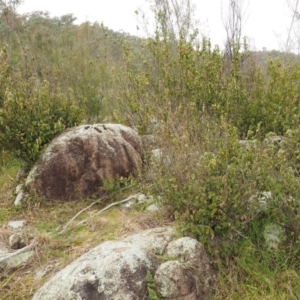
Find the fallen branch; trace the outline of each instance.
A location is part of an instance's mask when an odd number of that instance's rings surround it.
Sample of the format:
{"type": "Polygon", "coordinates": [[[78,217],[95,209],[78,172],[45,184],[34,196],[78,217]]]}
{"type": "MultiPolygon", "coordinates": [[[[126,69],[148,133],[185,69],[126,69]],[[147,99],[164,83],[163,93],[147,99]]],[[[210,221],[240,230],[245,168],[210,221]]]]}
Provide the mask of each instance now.
{"type": "Polygon", "coordinates": [[[25,252],[32,249],[33,247],[37,245],[37,243],[34,239],[31,244],[16,251],[3,256],[4,257],[0,257],[0,264],[2,263],[8,259],[17,255],[23,252],[25,252]]]}
{"type": "Polygon", "coordinates": [[[142,193],[137,193],[139,194],[132,195],[123,200],[116,202],[113,203],[109,205],[95,214],[86,219],[83,220],[76,224],[79,225],[80,225],[86,222],[92,218],[106,211],[112,207],[117,205],[122,204],[131,200],[135,198],[141,194],[142,193]]]}
{"type": "MultiPolygon", "coordinates": [[[[59,233],[60,234],[64,233],[65,231],[72,221],[73,221],[82,213],[101,201],[106,200],[104,199],[108,197],[106,196],[104,197],[103,197],[97,200],[91,204],[87,207],[78,212],[73,218],[72,216],[72,219],[67,222],[67,223],[59,233]]],[[[133,186],[131,184],[130,186],[123,188],[122,191],[131,187],[133,186]]],[[[59,225],[56,229],[57,232],[61,227],[61,225],[59,225]]],[[[137,195],[139,195],[138,193],[137,195]]]]}
{"type": "MultiPolygon", "coordinates": [[[[90,208],[94,205],[105,199],[107,197],[102,197],[104,198],[101,198],[91,204],[87,207],[78,212],[77,214],[70,219],[59,233],[60,234],[64,233],[67,228],[72,221],[76,219],[79,215],[90,208]]],[[[56,230],[57,230],[61,227],[59,226],[56,230]]]]}

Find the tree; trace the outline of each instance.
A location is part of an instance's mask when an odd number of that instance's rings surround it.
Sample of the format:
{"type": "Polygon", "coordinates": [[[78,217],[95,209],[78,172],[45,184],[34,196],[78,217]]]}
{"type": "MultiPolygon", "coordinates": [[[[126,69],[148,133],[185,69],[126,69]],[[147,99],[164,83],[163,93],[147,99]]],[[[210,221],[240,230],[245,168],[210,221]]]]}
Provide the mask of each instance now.
{"type": "Polygon", "coordinates": [[[288,29],[288,32],[286,40],[284,44],[284,51],[287,52],[291,52],[295,49],[299,54],[300,46],[299,23],[300,19],[299,6],[299,0],[287,0],[287,4],[289,9],[291,13],[291,21],[290,25],[288,29]]]}
{"type": "Polygon", "coordinates": [[[242,42],[242,37],[245,15],[248,8],[244,9],[244,0],[229,0],[227,12],[222,11],[223,22],[226,33],[225,49],[224,53],[224,57],[230,62],[232,61],[233,54],[239,50],[241,46],[242,42]]]}
{"type": "Polygon", "coordinates": [[[197,28],[198,21],[195,17],[195,13],[196,7],[192,0],[149,0],[150,6],[153,13],[156,19],[156,30],[159,30],[165,35],[172,41],[177,41],[180,39],[187,41],[190,35],[194,33],[197,28]]]}
{"type": "Polygon", "coordinates": [[[23,0],[7,0],[9,1],[4,0],[0,0],[0,12],[1,16],[0,19],[0,23],[2,23],[4,22],[6,26],[9,30],[15,29],[17,23],[16,20],[16,9],[19,5],[23,3],[23,0]]]}

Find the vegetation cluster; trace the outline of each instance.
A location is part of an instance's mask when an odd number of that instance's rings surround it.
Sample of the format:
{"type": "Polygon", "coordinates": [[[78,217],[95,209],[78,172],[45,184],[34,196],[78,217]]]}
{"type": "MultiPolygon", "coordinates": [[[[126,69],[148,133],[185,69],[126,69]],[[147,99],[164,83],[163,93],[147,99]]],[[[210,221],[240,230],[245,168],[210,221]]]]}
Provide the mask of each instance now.
{"type": "Polygon", "coordinates": [[[155,1],[156,30],[152,37],[140,38],[123,33],[116,33],[97,23],[84,23],[76,26],[73,14],[53,19],[45,12],[35,12],[28,15],[17,15],[13,3],[0,12],[0,143],[3,173],[14,159],[18,159],[30,166],[37,160],[44,147],[63,129],[85,122],[119,122],[137,129],[140,134],[154,134],[163,155],[159,162],[145,161],[145,168],[137,187],[155,196],[167,206],[181,233],[195,237],[206,245],[221,276],[214,295],[215,299],[300,299],[300,103],[300,59],[296,56],[275,55],[249,51],[246,41],[231,41],[228,52],[212,46],[209,38],[202,36],[177,17],[177,26],[171,24],[172,17],[162,4],[168,1],[155,1]],[[271,234],[272,244],[267,231],[270,226],[280,228],[284,235],[271,234]]]}

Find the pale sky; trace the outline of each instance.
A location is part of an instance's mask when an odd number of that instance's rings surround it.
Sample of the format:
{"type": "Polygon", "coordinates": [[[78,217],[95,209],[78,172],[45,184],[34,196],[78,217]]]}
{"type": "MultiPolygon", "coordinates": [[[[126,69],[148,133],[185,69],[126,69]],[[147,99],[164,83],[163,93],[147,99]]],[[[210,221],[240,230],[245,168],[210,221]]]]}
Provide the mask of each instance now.
{"type": "MultiPolygon", "coordinates": [[[[147,0],[25,0],[23,5],[19,7],[18,12],[22,13],[40,10],[50,12],[51,16],[60,16],[68,13],[72,13],[77,17],[79,22],[89,21],[93,22],[97,21],[116,31],[122,30],[133,34],[137,34],[137,19],[134,11],[141,9],[147,13],[147,0]]],[[[244,0],[244,8],[248,7],[245,14],[244,34],[249,38],[250,45],[252,49],[261,50],[265,47],[269,50],[276,49],[280,49],[280,45],[286,38],[291,19],[291,14],[286,3],[287,0],[244,0]]],[[[213,42],[223,46],[226,37],[222,19],[222,2],[225,9],[228,0],[195,0],[197,7],[196,15],[200,22],[200,31],[207,33],[213,42]]]]}

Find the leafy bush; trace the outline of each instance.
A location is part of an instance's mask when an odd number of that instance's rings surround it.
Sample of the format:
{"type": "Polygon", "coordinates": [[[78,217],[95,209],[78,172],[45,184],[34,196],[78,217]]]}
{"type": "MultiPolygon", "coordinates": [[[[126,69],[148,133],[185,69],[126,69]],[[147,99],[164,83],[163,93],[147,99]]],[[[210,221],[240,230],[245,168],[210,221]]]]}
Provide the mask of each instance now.
{"type": "Polygon", "coordinates": [[[123,93],[123,100],[119,105],[117,120],[128,123],[138,128],[141,133],[148,133],[152,131],[151,123],[155,118],[172,129],[173,124],[180,119],[187,117],[196,121],[200,112],[204,112],[219,119],[223,118],[237,128],[239,137],[245,138],[250,130],[255,133],[258,131],[261,139],[270,132],[282,135],[289,129],[299,125],[300,105],[300,93],[299,89],[300,71],[300,63],[284,64],[279,60],[269,60],[267,69],[264,70],[256,64],[245,44],[237,47],[230,64],[224,59],[218,47],[212,48],[210,41],[207,39],[197,40],[197,33],[190,35],[189,39],[181,37],[177,40],[171,40],[158,30],[155,37],[145,40],[139,48],[130,47],[128,42],[125,46],[124,52],[126,60],[122,75],[127,81],[123,93]]]}
{"type": "Polygon", "coordinates": [[[0,111],[0,144],[3,149],[11,152],[12,154],[30,164],[34,163],[38,158],[45,145],[51,141],[57,134],[66,128],[74,126],[79,124],[82,118],[82,113],[80,109],[74,105],[74,101],[72,98],[72,91],[70,90],[65,94],[59,91],[55,92],[50,92],[49,85],[45,80],[41,85],[32,78],[25,83],[20,81],[16,87],[11,86],[7,88],[4,98],[3,108],[0,111]]]}
{"type": "MultiPolygon", "coordinates": [[[[295,299],[300,295],[297,287],[300,282],[298,257],[299,253],[300,228],[300,182],[297,170],[298,158],[292,155],[298,148],[299,135],[285,139],[279,146],[269,142],[272,134],[264,141],[254,139],[240,142],[236,129],[224,121],[207,120],[199,122],[198,136],[189,144],[176,139],[170,140],[165,136],[159,145],[163,154],[161,161],[151,163],[146,175],[153,193],[160,195],[176,220],[181,234],[195,237],[205,244],[220,272],[224,272],[224,285],[220,294],[220,299],[224,298],[227,290],[229,299],[234,293],[233,286],[237,284],[237,293],[241,295],[243,289],[257,288],[257,291],[266,291],[261,294],[262,299],[268,288],[273,289],[274,295],[286,292],[285,287],[289,286],[289,292],[295,299]],[[281,228],[284,237],[274,249],[269,247],[265,236],[266,227],[275,225],[281,228]],[[281,279],[278,274],[292,273],[296,274],[292,284],[282,277],[282,285],[277,285],[281,279]],[[229,268],[233,270],[233,275],[228,277],[229,268]]],[[[196,131],[191,123],[186,130],[196,131]]]]}
{"type": "Polygon", "coordinates": [[[250,224],[262,217],[258,209],[259,202],[256,196],[271,191],[273,200],[269,205],[272,207],[265,218],[271,221],[275,221],[290,227],[290,221],[296,219],[292,216],[298,202],[289,201],[289,199],[300,199],[300,184],[298,178],[294,176],[293,170],[287,166],[282,157],[282,152],[264,142],[254,141],[249,141],[247,147],[239,145],[237,131],[233,128],[229,127],[227,132],[223,132],[218,141],[210,141],[215,144],[213,151],[208,151],[200,144],[181,149],[173,145],[169,149],[176,149],[176,153],[166,149],[164,153],[170,153],[171,162],[164,167],[159,167],[155,172],[157,176],[154,183],[159,193],[164,195],[173,209],[175,215],[180,221],[180,225],[184,234],[191,234],[204,242],[215,235],[219,235],[230,238],[234,236],[246,235],[250,224]]]}
{"type": "Polygon", "coordinates": [[[2,108],[4,99],[5,91],[9,81],[9,71],[10,69],[8,63],[7,53],[6,48],[0,48],[0,108],[1,106],[2,108]]]}

